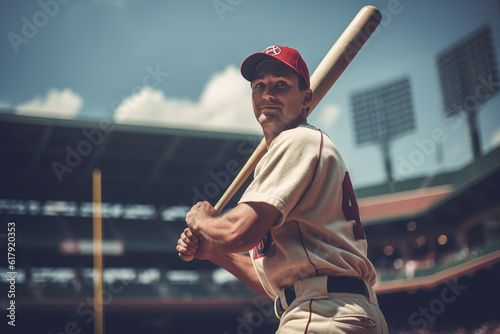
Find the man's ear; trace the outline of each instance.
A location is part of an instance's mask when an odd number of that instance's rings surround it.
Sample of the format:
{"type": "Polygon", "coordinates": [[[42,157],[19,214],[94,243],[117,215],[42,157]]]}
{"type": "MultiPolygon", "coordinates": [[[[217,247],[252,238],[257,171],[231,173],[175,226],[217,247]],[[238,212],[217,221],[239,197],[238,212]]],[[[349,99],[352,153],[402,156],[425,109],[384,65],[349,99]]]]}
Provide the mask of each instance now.
{"type": "Polygon", "coordinates": [[[312,90],[309,88],[305,90],[305,93],[302,105],[304,109],[305,108],[306,108],[311,104],[313,95],[312,90]]]}

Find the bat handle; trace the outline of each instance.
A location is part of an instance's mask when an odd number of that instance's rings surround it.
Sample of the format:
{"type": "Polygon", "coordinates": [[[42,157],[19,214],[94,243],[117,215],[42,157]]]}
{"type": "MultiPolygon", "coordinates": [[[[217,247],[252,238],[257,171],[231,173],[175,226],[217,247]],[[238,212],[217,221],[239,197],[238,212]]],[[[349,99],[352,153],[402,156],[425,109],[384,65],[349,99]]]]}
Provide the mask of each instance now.
{"type": "MultiPolygon", "coordinates": [[[[216,204],[214,208],[219,215],[224,208],[234,195],[239,190],[246,180],[252,173],[258,163],[262,157],[267,151],[265,139],[262,139],[250,158],[230,185],[226,191],[216,204]]],[[[194,260],[194,255],[189,255],[189,256],[178,253],[178,256],[184,261],[188,262],[194,260]]]]}
{"type": "Polygon", "coordinates": [[[239,190],[246,180],[252,173],[258,163],[263,156],[267,151],[267,146],[264,138],[262,140],[246,163],[223,195],[216,204],[214,208],[219,215],[224,208],[234,195],[239,190]]]}

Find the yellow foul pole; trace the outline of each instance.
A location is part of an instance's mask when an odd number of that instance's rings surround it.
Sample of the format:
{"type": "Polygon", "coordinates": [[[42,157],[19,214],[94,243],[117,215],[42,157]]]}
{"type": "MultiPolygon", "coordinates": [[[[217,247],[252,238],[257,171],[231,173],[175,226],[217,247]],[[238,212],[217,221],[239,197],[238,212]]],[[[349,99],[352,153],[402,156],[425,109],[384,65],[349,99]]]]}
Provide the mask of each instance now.
{"type": "Polygon", "coordinates": [[[101,173],[99,169],[95,169],[93,172],[93,231],[94,279],[94,334],[104,334],[103,325],[103,308],[102,277],[102,268],[103,264],[102,257],[102,225],[101,202],[101,173]]]}

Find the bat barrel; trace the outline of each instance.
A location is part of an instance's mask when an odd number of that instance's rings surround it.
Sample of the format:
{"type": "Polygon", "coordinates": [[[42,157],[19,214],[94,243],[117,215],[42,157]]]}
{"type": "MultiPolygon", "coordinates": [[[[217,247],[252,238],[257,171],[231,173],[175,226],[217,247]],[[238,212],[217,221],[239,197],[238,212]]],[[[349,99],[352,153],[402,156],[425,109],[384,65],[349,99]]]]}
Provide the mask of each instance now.
{"type": "Polygon", "coordinates": [[[381,18],[381,14],[379,10],[373,6],[366,6],[361,9],[323,59],[311,77],[311,88],[313,92],[313,99],[310,106],[309,115],[319,103],[343,72],[379,25],[381,18]]]}

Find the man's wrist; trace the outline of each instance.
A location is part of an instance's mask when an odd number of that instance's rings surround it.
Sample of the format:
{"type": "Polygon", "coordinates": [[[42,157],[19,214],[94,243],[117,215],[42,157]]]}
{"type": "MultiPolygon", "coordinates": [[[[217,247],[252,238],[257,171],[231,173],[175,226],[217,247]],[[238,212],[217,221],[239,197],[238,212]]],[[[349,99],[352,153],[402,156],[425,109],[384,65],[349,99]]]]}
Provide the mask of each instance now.
{"type": "Polygon", "coordinates": [[[191,229],[194,234],[198,237],[205,237],[204,233],[203,235],[204,230],[203,227],[206,227],[208,224],[211,217],[207,217],[205,218],[201,218],[197,220],[192,224],[191,229]]]}

